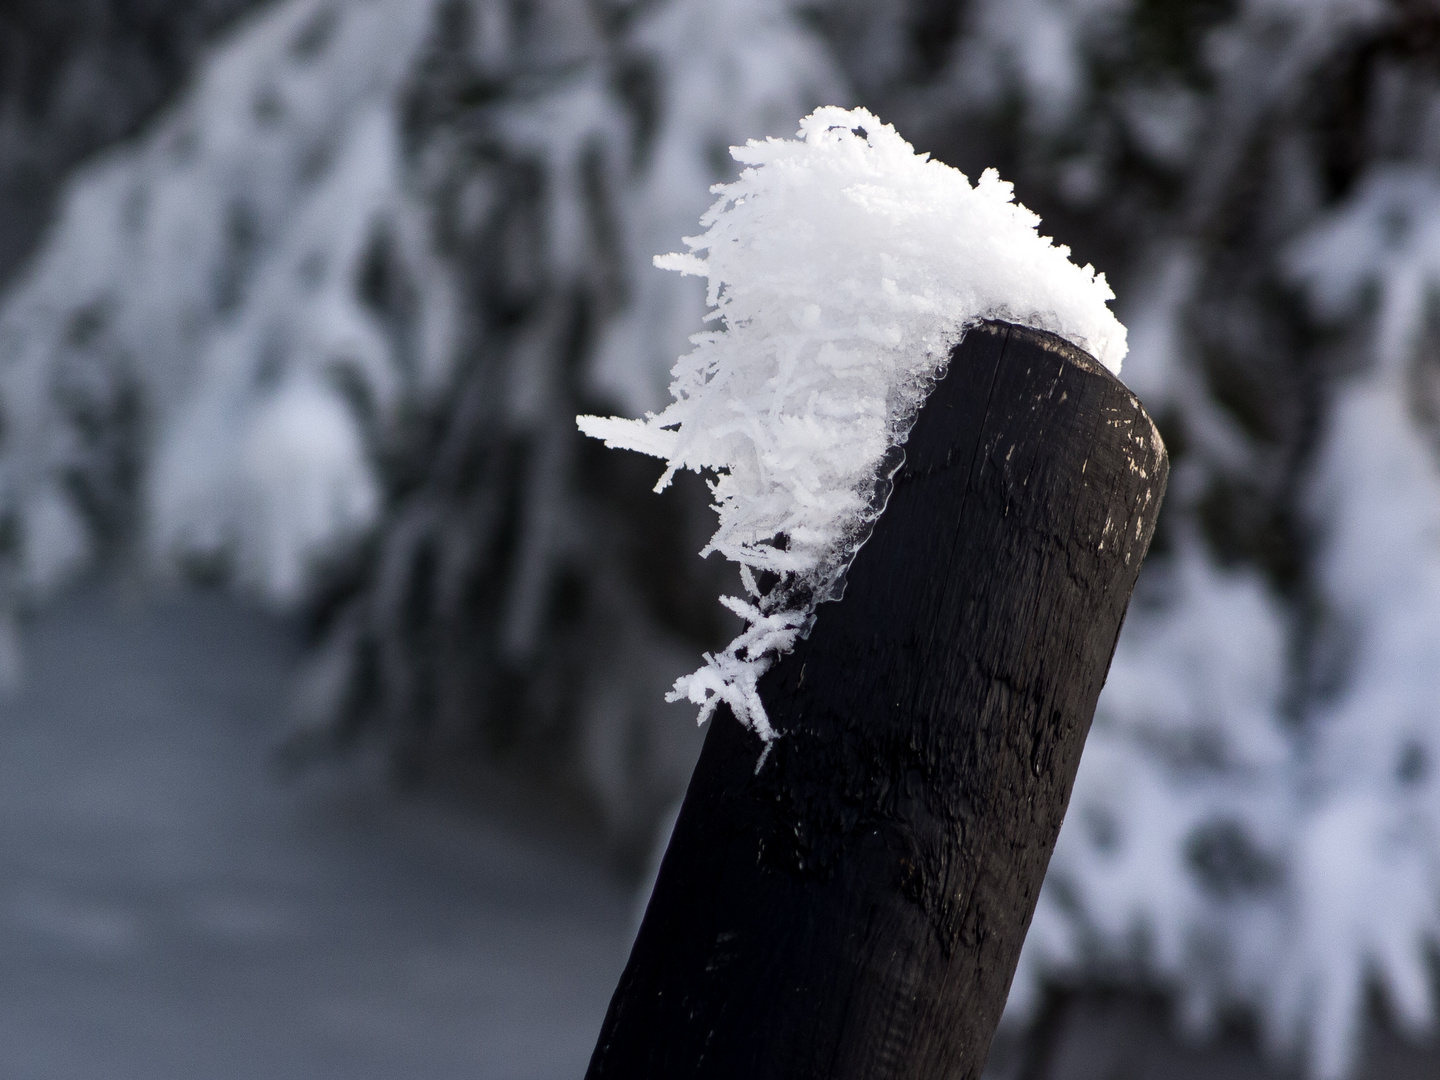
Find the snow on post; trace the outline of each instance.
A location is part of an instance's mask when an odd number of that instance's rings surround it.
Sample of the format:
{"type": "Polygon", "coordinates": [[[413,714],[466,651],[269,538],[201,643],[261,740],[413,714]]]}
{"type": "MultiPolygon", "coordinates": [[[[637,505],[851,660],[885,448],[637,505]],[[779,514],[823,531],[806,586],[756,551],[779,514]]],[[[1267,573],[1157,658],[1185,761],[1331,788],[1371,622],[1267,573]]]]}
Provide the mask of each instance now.
{"type": "Polygon", "coordinates": [[[1038,217],[1014,200],[1012,186],[987,169],[973,186],[959,170],[929,159],[866,110],[825,107],[801,120],[798,139],[753,140],[730,153],[746,167],[737,181],[712,188],[719,198],[701,220],[705,233],[685,240],[692,253],[656,257],[658,267],[707,278],[710,331],[692,336],[695,349],[675,364],[671,406],[642,420],[579,416],[580,429],[612,446],[666,459],[657,492],[682,468],[709,472],[719,526],[701,556],[717,552],[738,563],[749,598],[723,597],[721,602],[748,624],[745,631],[697,671],[678,680],[668,700],[688,699],[699,706],[702,724],[721,702],[768,743],[775,733],[756,690],[757,679],[810,630],[818,604],[841,596],[845,572],[885,504],[889,481],[918,410],[966,330],[985,320],[1002,320],[1056,333],[1118,373],[1126,348],[1126,331],[1105,304],[1114,297],[1102,274],[1070,262],[1069,249],[1037,234],[1038,217]]]}
{"type": "Polygon", "coordinates": [[[710,470],[720,527],[708,546],[739,562],[750,599],[725,599],[749,624],[738,640],[675,688],[710,713],[724,703],[744,723],[711,725],[588,1071],[589,1080],[822,1076],[832,1080],[916,1080],[981,1074],[1055,844],[1093,714],[1165,488],[1168,460],[1152,420],[1115,375],[1125,343],[1103,280],[1036,233],[1036,221],[991,172],[977,184],[921,156],[867,112],[823,109],[803,121],[800,141],[767,140],[736,152],[749,168],[720,194],[691,253],[661,263],[708,277],[715,329],[675,368],[674,405],[642,421],[580,419],[587,433],[667,459],[660,487],[681,467],[710,470]]]}

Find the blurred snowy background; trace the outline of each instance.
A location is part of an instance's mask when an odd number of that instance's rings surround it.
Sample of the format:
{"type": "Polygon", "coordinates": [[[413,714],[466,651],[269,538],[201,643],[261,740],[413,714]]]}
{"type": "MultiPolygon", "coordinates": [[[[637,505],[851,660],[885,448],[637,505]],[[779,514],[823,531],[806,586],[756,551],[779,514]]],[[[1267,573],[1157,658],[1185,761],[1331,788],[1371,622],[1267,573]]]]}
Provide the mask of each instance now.
{"type": "Polygon", "coordinates": [[[699,747],[689,708],[663,705],[663,691],[730,631],[713,601],[727,571],[693,556],[714,526],[696,478],[654,498],[654,466],[582,439],[574,414],[654,411],[702,310],[701,285],[649,266],[696,229],[710,184],[733,176],[728,145],[793,127],[815,104],[862,104],[971,177],[994,164],[1056,237],[1108,273],[1133,347],[1122,374],[1161,422],[1175,464],[1166,512],[1122,641],[1016,985],[994,1072],[1016,1078],[1433,1076],[1440,879],[1440,6],[1421,0],[9,0],[0,7],[0,683],[0,837],[1,1073],[20,1077],[579,1076],[627,944],[631,890],[699,747]]]}

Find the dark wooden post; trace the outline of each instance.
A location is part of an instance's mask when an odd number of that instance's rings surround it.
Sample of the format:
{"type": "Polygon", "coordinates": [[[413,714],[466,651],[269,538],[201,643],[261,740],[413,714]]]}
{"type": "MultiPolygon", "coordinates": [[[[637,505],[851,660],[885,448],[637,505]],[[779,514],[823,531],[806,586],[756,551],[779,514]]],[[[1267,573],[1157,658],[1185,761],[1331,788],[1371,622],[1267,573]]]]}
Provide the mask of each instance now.
{"type": "Polygon", "coordinates": [[[981,1073],[1063,816],[1088,728],[1163,494],[1169,464],[1156,428],[1133,395],[1090,357],[1052,334],[993,322],[970,331],[918,416],[887,508],[852,566],[844,599],[821,606],[813,633],[761,680],[761,695],[780,737],[757,774],[762,743],[722,710],[713,720],[635,945],[608,1012],[587,1076],[593,1080],[972,1079],[981,1073]]]}

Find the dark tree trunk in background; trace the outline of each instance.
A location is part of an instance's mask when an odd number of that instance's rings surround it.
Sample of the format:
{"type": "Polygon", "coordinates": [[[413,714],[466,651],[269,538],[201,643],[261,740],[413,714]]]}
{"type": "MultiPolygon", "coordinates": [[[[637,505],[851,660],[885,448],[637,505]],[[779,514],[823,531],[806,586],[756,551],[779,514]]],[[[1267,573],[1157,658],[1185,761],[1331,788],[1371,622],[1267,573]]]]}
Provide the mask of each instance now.
{"type": "Polygon", "coordinates": [[[1088,728],[1163,493],[1169,463],[1154,425],[1131,393],[1091,358],[1051,334],[988,323],[966,335],[912,431],[888,507],[855,560],[843,601],[822,606],[813,633],[761,680],[761,694],[780,737],[757,773],[762,743],[727,714],[713,720],[635,946],[609,1010],[588,1076],[629,1080],[813,1078],[975,1078],[982,1070],[1065,809],[1088,728]]]}

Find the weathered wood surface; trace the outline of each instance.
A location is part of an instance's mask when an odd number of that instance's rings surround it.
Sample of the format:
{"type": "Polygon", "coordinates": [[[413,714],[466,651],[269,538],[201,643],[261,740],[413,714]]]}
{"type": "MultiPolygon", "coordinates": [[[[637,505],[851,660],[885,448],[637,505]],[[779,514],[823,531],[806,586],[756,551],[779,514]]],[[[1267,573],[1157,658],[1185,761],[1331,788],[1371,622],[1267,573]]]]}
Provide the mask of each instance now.
{"type": "Polygon", "coordinates": [[[1070,793],[1078,761],[1138,570],[1153,530],[1169,467],[1158,432],[1133,395],[1088,356],[1052,335],[1004,324],[987,324],[968,333],[917,419],[887,508],[851,568],[844,600],[822,605],[813,633],[763,678],[760,692],[780,737],[757,773],[762,744],[724,711],[713,720],[634,948],[608,1012],[588,1074],[591,1080],[975,1078],[983,1066],[1070,793]]]}

